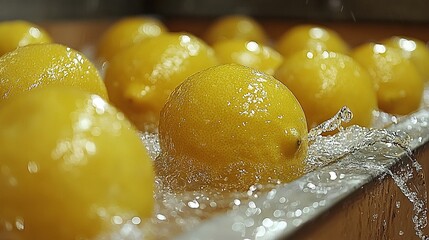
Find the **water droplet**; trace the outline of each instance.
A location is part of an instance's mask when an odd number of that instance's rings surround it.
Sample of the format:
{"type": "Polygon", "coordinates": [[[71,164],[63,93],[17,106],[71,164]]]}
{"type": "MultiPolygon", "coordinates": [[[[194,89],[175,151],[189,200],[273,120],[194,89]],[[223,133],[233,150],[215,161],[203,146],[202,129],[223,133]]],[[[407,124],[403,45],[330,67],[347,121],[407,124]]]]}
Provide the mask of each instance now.
{"type": "Polygon", "coordinates": [[[138,217],[133,217],[131,221],[133,224],[137,225],[141,223],[141,219],[138,217]]]}
{"type": "Polygon", "coordinates": [[[32,161],[28,162],[27,168],[29,172],[33,174],[38,172],[39,170],[39,166],[36,162],[32,161]]]}
{"type": "Polygon", "coordinates": [[[25,227],[24,220],[25,219],[20,218],[19,216],[17,219],[16,217],[15,226],[18,231],[23,231],[25,227]]]}
{"type": "Polygon", "coordinates": [[[199,208],[200,204],[199,206],[199,203],[195,200],[188,202],[188,206],[191,208],[195,208],[193,209],[199,208]]]}
{"type": "Polygon", "coordinates": [[[123,223],[123,219],[119,216],[113,216],[111,219],[112,223],[118,225],[122,224],[123,223]]]}

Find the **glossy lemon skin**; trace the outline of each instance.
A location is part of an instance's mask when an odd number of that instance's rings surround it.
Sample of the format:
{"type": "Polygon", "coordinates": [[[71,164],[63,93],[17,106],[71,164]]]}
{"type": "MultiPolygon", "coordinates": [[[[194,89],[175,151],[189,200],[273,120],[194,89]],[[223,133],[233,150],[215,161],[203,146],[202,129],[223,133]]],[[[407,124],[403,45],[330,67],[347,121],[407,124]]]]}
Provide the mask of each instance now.
{"type": "Polygon", "coordinates": [[[384,45],[401,49],[404,57],[410,59],[412,63],[416,66],[417,70],[426,82],[429,81],[429,49],[426,44],[422,41],[416,39],[405,37],[394,36],[390,38],[383,41],[384,45]]]}
{"type": "Polygon", "coordinates": [[[376,95],[370,76],[358,63],[351,58],[343,54],[331,52],[302,51],[291,56],[278,70],[275,75],[280,80],[294,93],[304,110],[307,119],[308,127],[312,128],[334,116],[343,106],[347,106],[353,113],[353,118],[347,125],[355,124],[367,127],[371,126],[372,116],[372,111],[377,108],[376,95]]]}
{"type": "Polygon", "coordinates": [[[256,21],[252,18],[247,16],[241,15],[229,15],[220,18],[213,23],[208,29],[205,34],[204,40],[211,45],[219,41],[227,40],[232,39],[242,39],[250,41],[255,41],[263,44],[267,42],[268,38],[262,26],[256,21]]]}
{"type": "Polygon", "coordinates": [[[204,188],[212,188],[224,190],[245,190],[254,183],[275,183],[279,180],[285,182],[292,181],[303,174],[307,149],[307,128],[304,114],[297,100],[283,84],[271,76],[256,70],[235,64],[226,64],[207,69],[189,77],[172,93],[161,113],[159,131],[162,154],[155,164],[156,173],[163,178],[165,184],[176,190],[192,190],[204,188]]]}
{"type": "Polygon", "coordinates": [[[106,99],[107,99],[107,91],[103,81],[94,65],[82,54],[72,49],[62,45],[56,44],[35,44],[19,48],[0,57],[0,102],[13,96],[39,88],[43,88],[47,86],[56,86],[73,87],[93,93],[97,94],[106,99]]]}
{"type": "Polygon", "coordinates": [[[347,43],[334,31],[325,27],[314,25],[299,25],[290,29],[283,34],[278,40],[276,46],[276,50],[280,53],[285,57],[287,57],[295,53],[303,50],[320,51],[320,52],[327,51],[331,51],[341,53],[347,53],[349,50],[347,43]]]}
{"type": "Polygon", "coordinates": [[[121,218],[125,222],[137,217],[143,220],[151,216],[153,208],[153,189],[154,175],[151,161],[135,130],[123,115],[97,95],[93,95],[79,90],[51,87],[30,92],[4,102],[0,106],[0,145],[0,190],[0,236],[15,236],[11,239],[33,240],[52,239],[91,239],[114,226],[112,218],[121,218]]]}
{"type": "Polygon", "coordinates": [[[250,67],[264,72],[272,75],[282,62],[283,58],[278,52],[271,48],[265,45],[259,44],[257,42],[244,40],[240,39],[233,39],[218,42],[213,45],[213,48],[220,63],[225,64],[230,63],[234,63],[250,67]]]}
{"type": "Polygon", "coordinates": [[[363,66],[368,71],[372,78],[377,94],[378,107],[382,110],[388,113],[400,115],[405,115],[417,110],[420,105],[423,92],[424,84],[423,78],[421,77],[416,68],[409,59],[405,58],[400,50],[380,44],[369,43],[357,47],[350,55],[363,66]]]}
{"type": "Polygon", "coordinates": [[[51,43],[52,41],[51,37],[45,30],[38,26],[32,23],[26,21],[18,20],[13,21],[6,21],[0,22],[0,56],[1,56],[8,52],[15,50],[16,48],[32,44],[47,43],[51,43]]]}
{"type": "Polygon", "coordinates": [[[158,36],[168,31],[166,26],[162,22],[157,19],[148,17],[129,17],[120,20],[116,22],[106,30],[106,31],[101,37],[98,46],[97,54],[99,58],[105,60],[109,60],[116,54],[120,51],[126,48],[147,38],[154,37],[158,36]]]}
{"type": "Polygon", "coordinates": [[[148,39],[125,50],[114,57],[107,67],[106,72],[105,81],[111,101],[127,115],[134,123],[139,128],[143,130],[149,125],[158,123],[159,113],[171,92],[187,77],[199,71],[217,64],[217,60],[212,49],[199,39],[189,34],[184,34],[176,33],[174,34],[164,34],[154,38],[148,39]]]}

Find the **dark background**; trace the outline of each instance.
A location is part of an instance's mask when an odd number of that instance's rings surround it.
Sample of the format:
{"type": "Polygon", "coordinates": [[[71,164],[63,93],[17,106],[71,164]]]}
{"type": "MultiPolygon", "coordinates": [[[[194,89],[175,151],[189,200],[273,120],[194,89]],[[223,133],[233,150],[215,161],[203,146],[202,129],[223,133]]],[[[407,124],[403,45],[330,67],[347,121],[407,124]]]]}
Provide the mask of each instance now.
{"type": "Polygon", "coordinates": [[[343,21],[373,21],[396,22],[429,23],[429,0],[0,0],[0,20],[21,19],[36,21],[56,20],[61,19],[67,20],[72,19],[116,18],[127,15],[144,14],[152,14],[167,18],[172,17],[205,17],[209,18],[227,14],[237,13],[250,15],[260,18],[275,18],[304,20],[343,21]]]}

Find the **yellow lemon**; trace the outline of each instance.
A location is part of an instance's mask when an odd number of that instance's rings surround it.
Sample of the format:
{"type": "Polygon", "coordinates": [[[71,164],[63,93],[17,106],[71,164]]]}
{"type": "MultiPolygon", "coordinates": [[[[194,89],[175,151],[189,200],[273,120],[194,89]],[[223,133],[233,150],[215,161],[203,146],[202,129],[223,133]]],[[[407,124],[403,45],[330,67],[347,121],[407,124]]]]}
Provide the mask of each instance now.
{"type": "Polygon", "coordinates": [[[7,238],[27,240],[56,239],[72,240],[79,239],[90,239],[114,228],[115,224],[130,222],[134,217],[143,220],[151,216],[153,208],[154,175],[151,161],[135,130],[122,114],[97,95],[93,95],[76,89],[51,87],[30,92],[3,102],[0,108],[0,165],[0,235],[7,238]]]}
{"type": "Polygon", "coordinates": [[[267,73],[272,75],[282,62],[283,58],[278,52],[271,48],[253,41],[249,41],[241,39],[233,39],[218,42],[213,45],[213,48],[220,62],[224,64],[231,63],[235,63],[253,68],[267,73]]]}
{"type": "Polygon", "coordinates": [[[167,29],[163,23],[157,19],[149,17],[129,17],[120,20],[116,22],[106,30],[106,31],[101,37],[98,46],[98,50],[97,54],[99,58],[106,60],[110,60],[113,56],[123,49],[128,47],[145,39],[151,37],[155,37],[167,31],[167,29]]]}
{"type": "Polygon", "coordinates": [[[164,34],[157,37],[148,39],[129,48],[121,52],[112,59],[106,70],[105,81],[111,101],[127,115],[134,123],[139,128],[145,130],[158,122],[159,113],[171,92],[187,77],[199,71],[217,64],[213,50],[203,42],[192,35],[175,33],[176,34],[164,34]]]}
{"type": "Polygon", "coordinates": [[[423,92],[424,84],[423,80],[416,68],[409,59],[405,58],[400,50],[380,44],[370,43],[357,47],[352,53],[353,58],[366,68],[372,77],[377,94],[378,103],[378,107],[382,110],[388,113],[401,115],[405,115],[417,110],[420,105],[423,92]]]}
{"type": "Polygon", "coordinates": [[[282,55],[286,57],[291,55],[296,52],[304,50],[321,51],[330,51],[342,53],[347,53],[349,48],[347,44],[337,33],[332,30],[325,27],[314,25],[299,25],[292,28],[287,31],[281,36],[277,42],[276,48],[282,55]]]}
{"type": "Polygon", "coordinates": [[[373,89],[372,80],[366,71],[356,62],[351,58],[343,54],[333,52],[301,51],[289,57],[274,75],[280,80],[294,93],[304,110],[307,120],[309,128],[312,128],[334,116],[343,106],[347,106],[352,111],[354,116],[349,125],[354,124],[370,127],[372,119],[372,112],[377,106],[375,89],[373,89]]]}
{"type": "Polygon", "coordinates": [[[178,190],[191,190],[209,187],[209,188],[233,190],[244,190],[256,183],[275,183],[279,180],[283,182],[291,181],[302,175],[305,167],[304,160],[307,150],[307,126],[303,110],[294,96],[283,84],[270,75],[241,65],[227,64],[210,68],[188,77],[172,94],[161,113],[159,132],[162,155],[155,163],[155,169],[166,185],[178,190]]]}
{"type": "Polygon", "coordinates": [[[241,15],[228,15],[220,18],[213,23],[208,29],[205,34],[204,38],[209,44],[213,44],[219,41],[233,39],[242,39],[250,41],[255,41],[259,43],[263,43],[267,42],[267,36],[264,30],[260,24],[252,18],[247,16],[241,15]]]}
{"type": "Polygon", "coordinates": [[[417,39],[408,38],[395,36],[390,38],[383,41],[383,43],[387,46],[393,47],[401,49],[404,57],[410,59],[416,67],[418,71],[424,79],[425,81],[429,81],[429,49],[424,42],[417,39]]]}
{"type": "Polygon", "coordinates": [[[8,21],[0,22],[0,56],[1,56],[8,52],[15,50],[16,48],[32,44],[44,43],[48,43],[52,42],[52,40],[48,33],[40,27],[32,23],[26,21],[16,20],[14,21],[8,21]]]}
{"type": "Polygon", "coordinates": [[[0,101],[27,91],[48,86],[64,86],[78,88],[93,93],[98,94],[107,100],[107,91],[103,81],[99,75],[97,70],[91,62],[82,54],[74,50],[59,44],[35,44],[19,48],[0,57],[0,101]]]}

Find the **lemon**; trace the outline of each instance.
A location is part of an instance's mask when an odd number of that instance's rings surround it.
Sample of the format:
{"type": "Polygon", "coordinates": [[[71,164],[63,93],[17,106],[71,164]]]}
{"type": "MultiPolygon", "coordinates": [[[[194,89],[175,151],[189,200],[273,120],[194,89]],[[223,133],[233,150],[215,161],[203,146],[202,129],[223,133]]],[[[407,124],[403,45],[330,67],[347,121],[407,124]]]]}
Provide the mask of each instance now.
{"type": "Polygon", "coordinates": [[[312,128],[334,116],[343,106],[347,106],[353,113],[353,119],[348,124],[350,125],[355,124],[367,127],[371,126],[372,116],[372,112],[377,106],[375,90],[373,88],[372,81],[368,73],[355,61],[351,58],[343,54],[332,52],[328,52],[308,51],[304,50],[293,55],[285,61],[283,65],[279,68],[275,75],[280,80],[294,93],[304,110],[307,119],[308,127],[312,128]]]}
{"type": "Polygon", "coordinates": [[[213,50],[203,42],[192,35],[183,33],[174,33],[169,34],[164,34],[154,38],[147,39],[117,54],[111,61],[106,70],[105,82],[111,101],[129,117],[138,128],[145,130],[158,122],[159,113],[171,92],[187,77],[199,71],[217,64],[213,50]]]}
{"type": "Polygon", "coordinates": [[[126,222],[136,218],[143,220],[151,216],[153,205],[154,174],[151,161],[135,130],[122,114],[97,95],[93,95],[76,89],[52,87],[30,92],[3,102],[0,108],[0,162],[0,235],[24,240],[59,239],[90,239],[114,227],[111,223],[126,222]]]}
{"type": "Polygon", "coordinates": [[[242,39],[250,41],[255,41],[259,43],[264,43],[268,41],[267,36],[264,30],[260,24],[252,18],[248,16],[242,15],[227,15],[229,16],[224,16],[216,20],[207,30],[205,34],[204,40],[210,44],[214,44],[215,42],[232,39],[242,39]]]}
{"type": "Polygon", "coordinates": [[[35,44],[19,48],[0,57],[0,101],[27,91],[48,86],[64,86],[78,88],[93,93],[98,94],[107,100],[107,91],[103,81],[99,75],[97,70],[91,62],[82,54],[70,48],[57,44],[35,44]]]}
{"type": "Polygon", "coordinates": [[[417,110],[420,105],[424,86],[423,80],[416,68],[409,59],[405,58],[400,50],[380,44],[370,43],[357,47],[352,53],[352,57],[368,70],[373,80],[377,95],[378,107],[382,110],[388,113],[400,115],[405,115],[417,110]]]}
{"type": "Polygon", "coordinates": [[[341,53],[347,53],[349,48],[346,42],[334,31],[328,28],[320,26],[314,25],[299,25],[290,29],[283,34],[277,41],[276,48],[282,55],[286,57],[291,55],[296,52],[304,50],[321,51],[319,52],[327,51],[331,51],[341,53]]]}
{"type": "Polygon", "coordinates": [[[416,67],[418,71],[424,79],[425,81],[429,81],[429,50],[426,44],[422,41],[415,39],[395,36],[390,38],[383,41],[384,45],[401,49],[404,57],[410,59],[416,67]]]}
{"type": "Polygon", "coordinates": [[[203,188],[212,188],[226,190],[244,190],[255,183],[275,183],[279,180],[283,182],[292,181],[303,174],[307,149],[307,126],[303,110],[294,96],[283,84],[270,75],[241,65],[228,64],[209,68],[187,78],[171,95],[161,113],[159,128],[160,144],[163,154],[155,162],[156,171],[166,185],[176,190],[193,190],[203,188]]]}
{"type": "Polygon", "coordinates": [[[267,73],[272,75],[282,62],[283,58],[278,52],[271,48],[265,45],[259,44],[257,42],[240,39],[234,39],[217,42],[212,46],[220,62],[224,64],[231,63],[235,63],[250,67],[267,73]]]}
{"type": "Polygon", "coordinates": [[[147,38],[159,36],[161,34],[168,31],[164,24],[157,19],[149,17],[128,17],[119,20],[109,27],[101,37],[98,45],[98,49],[97,53],[98,57],[105,60],[109,60],[116,54],[120,51],[126,48],[147,38]]]}
{"type": "Polygon", "coordinates": [[[25,46],[30,44],[47,43],[52,42],[52,39],[46,31],[40,27],[32,23],[26,21],[18,20],[13,21],[6,21],[0,22],[0,57],[6,53],[14,50],[19,47],[25,46]]]}

